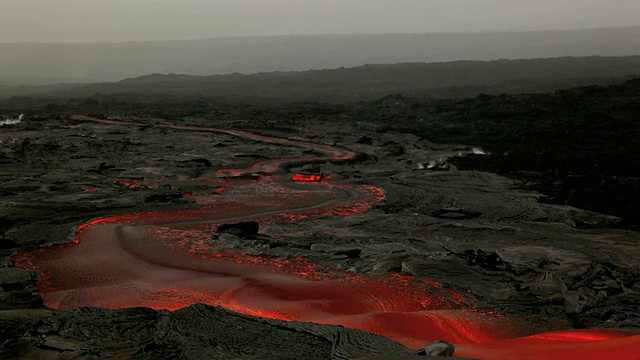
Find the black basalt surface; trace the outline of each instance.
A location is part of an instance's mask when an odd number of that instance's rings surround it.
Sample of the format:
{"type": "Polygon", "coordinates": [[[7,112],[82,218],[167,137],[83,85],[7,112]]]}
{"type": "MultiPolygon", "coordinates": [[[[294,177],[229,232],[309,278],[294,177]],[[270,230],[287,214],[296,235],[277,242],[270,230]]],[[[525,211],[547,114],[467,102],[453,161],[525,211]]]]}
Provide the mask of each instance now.
{"type": "Polygon", "coordinates": [[[362,215],[310,218],[295,222],[276,222],[247,238],[231,231],[219,235],[216,243],[245,253],[283,258],[306,257],[309,261],[358,274],[394,272],[432,280],[475,297],[480,308],[516,314],[530,320],[573,328],[640,328],[640,265],[638,261],[640,210],[640,80],[607,87],[584,87],[547,94],[483,96],[462,100],[415,99],[394,94],[378,101],[344,105],[312,103],[231,105],[207,98],[150,100],[117,95],[54,103],[31,99],[27,109],[0,109],[8,117],[25,113],[23,123],[0,127],[0,358],[172,358],[355,358],[371,356],[410,355],[414,352],[390,340],[360,331],[331,326],[282,322],[241,315],[215,307],[196,305],[173,312],[137,308],[116,310],[82,308],[68,311],[46,309],[36,290],[37,274],[13,267],[12,256],[46,246],[72,242],[75,227],[99,216],[194,207],[184,193],[217,192],[200,183],[184,183],[183,179],[208,179],[220,168],[245,167],[257,160],[248,153],[273,158],[302,156],[302,149],[244,141],[225,135],[174,131],[153,126],[159,122],[241,129],[345,147],[362,154],[351,162],[302,165],[287,170],[293,173],[321,173],[349,184],[370,184],[383,188],[387,198],[362,215]],[[137,128],[69,121],[66,116],[79,113],[141,121],[149,126],[137,128]],[[168,179],[169,188],[130,188],[114,182],[119,179],[130,181],[168,179]],[[488,155],[473,155],[476,146],[488,155]]]}

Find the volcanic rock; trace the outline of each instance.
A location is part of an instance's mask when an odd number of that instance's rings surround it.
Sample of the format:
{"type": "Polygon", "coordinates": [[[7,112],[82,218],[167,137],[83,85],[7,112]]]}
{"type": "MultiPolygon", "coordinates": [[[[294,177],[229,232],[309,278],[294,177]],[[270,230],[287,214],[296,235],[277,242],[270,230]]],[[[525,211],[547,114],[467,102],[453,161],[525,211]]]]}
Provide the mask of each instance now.
{"type": "Polygon", "coordinates": [[[240,237],[250,237],[258,234],[260,226],[258,222],[252,221],[247,221],[249,222],[244,222],[224,224],[218,226],[217,231],[219,234],[225,233],[234,235],[240,237]]]}
{"type": "Polygon", "coordinates": [[[361,137],[355,142],[359,144],[371,145],[373,144],[373,140],[371,136],[366,135],[361,137]]]}
{"type": "Polygon", "coordinates": [[[417,355],[420,355],[430,357],[442,356],[443,357],[449,357],[453,355],[455,351],[455,347],[454,345],[442,340],[440,340],[430,344],[423,349],[417,352],[417,355]]]}

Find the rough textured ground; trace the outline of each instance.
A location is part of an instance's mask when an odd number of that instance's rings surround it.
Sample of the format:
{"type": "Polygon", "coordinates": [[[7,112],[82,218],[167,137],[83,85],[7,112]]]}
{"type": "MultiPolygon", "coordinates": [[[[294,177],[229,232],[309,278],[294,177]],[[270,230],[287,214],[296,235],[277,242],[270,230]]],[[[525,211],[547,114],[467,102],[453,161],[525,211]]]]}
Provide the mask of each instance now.
{"type": "MultiPolygon", "coordinates": [[[[314,262],[357,273],[396,272],[432,279],[478,298],[480,308],[518,314],[532,320],[571,328],[640,327],[638,232],[620,227],[622,212],[617,217],[538,201],[545,196],[532,190],[537,187],[488,172],[467,169],[490,162],[499,173],[509,173],[502,156],[472,155],[474,145],[493,152],[506,146],[503,140],[492,143],[490,135],[474,136],[490,128],[475,117],[476,124],[459,119],[462,108],[482,107],[486,99],[470,100],[471,106],[462,102],[413,106],[410,100],[392,97],[383,102],[350,108],[309,105],[285,109],[224,108],[219,115],[212,114],[213,105],[202,105],[200,113],[188,114],[190,103],[174,109],[139,108],[124,104],[106,115],[131,114],[151,125],[170,116],[179,123],[243,129],[330,144],[336,143],[365,154],[349,164],[314,164],[290,171],[346,175],[352,184],[373,184],[386,190],[386,200],[367,213],[346,217],[325,217],[269,225],[260,238],[248,240],[227,234],[218,239],[224,246],[250,253],[288,258],[303,256],[314,262]],[[410,123],[418,108],[438,114],[435,120],[410,123]],[[443,160],[456,155],[469,156],[452,162],[443,160]],[[456,137],[456,129],[470,130],[456,137]],[[141,116],[144,110],[158,117],[141,116]]],[[[406,355],[412,352],[393,342],[366,333],[334,327],[263,320],[200,305],[172,313],[142,309],[112,311],[93,309],[54,311],[44,309],[34,288],[35,274],[12,267],[11,256],[35,248],[72,241],[73,227],[95,217],[154,209],[192,208],[193,203],[168,189],[130,188],[115,183],[116,179],[135,180],[206,178],[219,168],[245,166],[265,157],[297,156],[299,149],[243,141],[226,135],[175,131],[155,127],[133,128],[70,121],[63,115],[31,113],[20,124],[0,127],[0,169],[2,200],[0,208],[0,304],[1,354],[29,358],[94,356],[121,357],[249,358],[288,357],[347,358],[378,355],[406,355]]],[[[503,119],[520,125],[496,127],[505,136],[521,131],[524,135],[514,154],[538,153],[530,129],[565,137],[571,155],[558,166],[560,150],[544,146],[550,170],[573,163],[577,194],[590,174],[575,163],[590,161],[591,149],[577,150],[572,145],[588,137],[608,145],[616,132],[596,127],[603,117],[593,117],[590,130],[577,134],[551,124],[540,128],[513,120],[525,100],[489,98],[488,107],[516,106],[503,119]]],[[[637,104],[637,84],[621,88],[593,90],[606,100],[616,96],[619,112],[606,122],[615,130],[620,122],[636,130],[638,122],[627,116],[637,104]]],[[[625,137],[630,130],[621,134],[618,153],[608,152],[596,160],[626,163],[635,156],[624,147],[636,141],[625,137]]],[[[573,92],[540,97],[569,108],[584,107],[583,98],[571,99],[573,92]]],[[[624,178],[630,189],[638,188],[629,168],[624,178]]],[[[616,169],[606,170],[595,175],[616,177],[616,169]]],[[[551,136],[540,136],[538,140],[545,144],[551,136]]],[[[568,179],[566,174],[543,174],[568,179]]],[[[630,214],[637,210],[630,201],[630,214]]],[[[521,160],[537,158],[520,155],[521,160]]],[[[75,107],[58,112],[70,113],[75,107]]]]}

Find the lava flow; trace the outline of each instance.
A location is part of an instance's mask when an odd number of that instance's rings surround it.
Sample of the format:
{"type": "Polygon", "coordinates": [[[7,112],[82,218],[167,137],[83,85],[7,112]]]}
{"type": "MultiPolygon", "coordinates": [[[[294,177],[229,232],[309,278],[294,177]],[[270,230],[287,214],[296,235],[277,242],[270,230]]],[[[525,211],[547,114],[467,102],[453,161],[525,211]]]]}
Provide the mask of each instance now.
{"type": "MultiPolygon", "coordinates": [[[[173,310],[197,303],[217,305],[245,314],[290,321],[304,321],[358,328],[388,337],[416,349],[436,340],[443,339],[457,344],[456,355],[481,358],[504,359],[549,358],[555,355],[565,359],[593,357],[618,352],[616,358],[635,359],[640,352],[640,336],[630,336],[623,332],[601,330],[597,331],[550,333],[528,336],[541,330],[509,317],[473,310],[474,298],[431,281],[424,281],[404,276],[359,276],[310,263],[303,259],[282,259],[250,255],[221,247],[212,236],[219,223],[253,220],[263,224],[275,221],[293,221],[312,216],[346,215],[364,212],[375,202],[384,200],[383,190],[372,186],[353,186],[333,183],[322,175],[283,175],[283,165],[325,161],[340,161],[352,159],[356,153],[330,146],[259,135],[244,131],[179,125],[156,125],[177,130],[219,132],[258,141],[301,147],[320,155],[316,156],[262,161],[246,169],[224,169],[217,171],[217,179],[206,179],[212,186],[224,189],[212,195],[189,194],[200,206],[191,210],[147,212],[96,219],[77,227],[75,244],[50,247],[19,255],[13,259],[18,267],[36,270],[40,276],[37,287],[47,306],[58,309],[93,306],[115,309],[138,306],[173,310]],[[254,180],[232,179],[247,173],[262,173],[254,180]]],[[[142,123],[74,116],[70,119],[120,125],[144,126],[142,123]]],[[[129,187],[140,187],[144,183],[121,183],[129,187]]]]}

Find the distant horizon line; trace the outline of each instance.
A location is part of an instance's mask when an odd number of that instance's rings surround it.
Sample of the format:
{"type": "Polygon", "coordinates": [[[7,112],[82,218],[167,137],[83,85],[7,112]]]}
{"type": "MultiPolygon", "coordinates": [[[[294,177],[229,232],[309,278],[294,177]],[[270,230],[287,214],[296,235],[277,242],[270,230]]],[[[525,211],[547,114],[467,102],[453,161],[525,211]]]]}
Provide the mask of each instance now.
{"type": "Polygon", "coordinates": [[[640,28],[640,24],[635,25],[608,26],[562,29],[547,29],[515,30],[477,31],[419,32],[397,32],[375,33],[344,33],[286,34],[246,35],[232,35],[189,38],[176,38],[141,40],[93,41],[77,41],[73,42],[55,41],[0,41],[0,45],[84,45],[117,44],[144,43],[194,41],[232,39],[271,38],[298,37],[323,37],[375,36],[402,35],[484,35],[507,34],[537,33],[550,32],[572,32],[602,30],[608,30],[640,28]]]}
{"type": "Polygon", "coordinates": [[[351,66],[347,66],[302,70],[284,70],[249,72],[236,72],[204,74],[193,74],[169,72],[156,72],[122,78],[115,80],[94,81],[86,82],[79,81],[73,82],[59,82],[43,84],[7,84],[0,82],[0,88],[43,88],[61,86],[87,86],[99,84],[115,84],[148,77],[160,76],[167,77],[174,76],[195,78],[216,77],[226,77],[239,75],[244,76],[251,76],[263,74],[271,74],[282,73],[295,74],[320,71],[334,71],[344,69],[353,69],[371,66],[371,67],[386,66],[400,66],[420,64],[421,65],[428,65],[454,63],[485,63],[506,61],[507,62],[538,61],[551,61],[565,59],[574,59],[603,58],[607,59],[620,58],[640,58],[640,54],[632,55],[616,55],[612,56],[596,55],[575,56],[571,55],[529,58],[498,58],[487,60],[476,60],[470,59],[439,61],[416,61],[392,63],[369,63],[351,66]]]}

